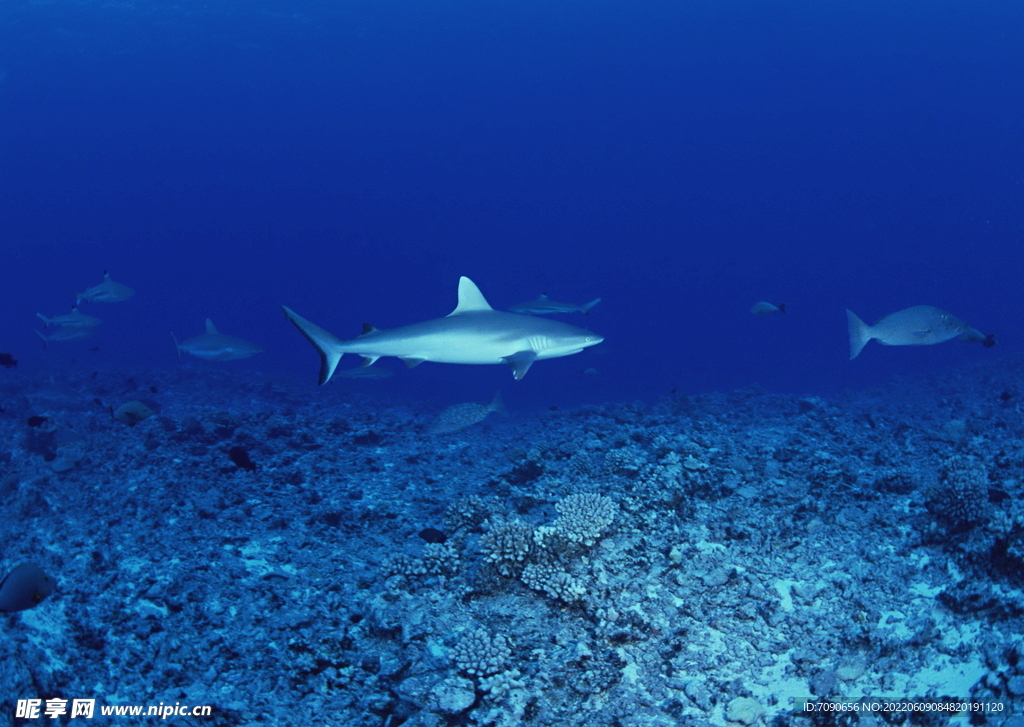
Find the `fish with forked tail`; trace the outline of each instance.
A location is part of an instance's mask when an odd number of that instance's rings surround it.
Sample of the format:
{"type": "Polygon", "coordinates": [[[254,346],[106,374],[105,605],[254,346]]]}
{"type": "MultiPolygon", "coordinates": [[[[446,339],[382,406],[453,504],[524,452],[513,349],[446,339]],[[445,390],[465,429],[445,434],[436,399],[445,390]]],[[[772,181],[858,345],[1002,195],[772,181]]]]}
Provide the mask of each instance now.
{"type": "Polygon", "coordinates": [[[920,305],[901,310],[884,317],[872,326],[867,325],[851,311],[847,309],[848,326],[851,360],[857,357],[867,342],[874,339],[885,345],[897,346],[908,345],[934,345],[966,334],[971,328],[966,322],[947,312],[932,306],[920,305]]]}

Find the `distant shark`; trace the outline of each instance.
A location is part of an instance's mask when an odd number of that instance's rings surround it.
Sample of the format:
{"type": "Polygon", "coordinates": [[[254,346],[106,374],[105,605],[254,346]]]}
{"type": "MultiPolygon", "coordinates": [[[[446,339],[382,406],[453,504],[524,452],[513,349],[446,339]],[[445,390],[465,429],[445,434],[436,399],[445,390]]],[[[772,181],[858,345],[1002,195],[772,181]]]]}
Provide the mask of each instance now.
{"type": "Polygon", "coordinates": [[[362,355],[365,367],[384,356],[396,356],[412,367],[424,361],[469,364],[509,364],[516,380],[522,379],[534,361],[571,355],[602,342],[603,337],[581,328],[560,322],[526,315],[494,310],[469,278],[461,276],[458,291],[458,306],[448,316],[387,330],[380,330],[364,324],[362,336],[344,341],[283,306],[284,314],[314,346],[322,357],[318,383],[322,385],[329,381],[344,353],[362,355]]]}
{"type": "Polygon", "coordinates": [[[589,314],[590,309],[602,301],[600,297],[582,305],[553,301],[545,294],[541,294],[538,298],[510,307],[510,311],[517,313],[533,315],[541,315],[579,312],[589,314]]]}
{"type": "Polygon", "coordinates": [[[45,326],[86,327],[94,327],[100,325],[103,321],[95,317],[83,314],[78,310],[77,306],[73,306],[70,313],[65,315],[60,315],[49,318],[37,313],[37,317],[42,320],[45,326]]]}
{"type": "Polygon", "coordinates": [[[35,332],[42,341],[44,350],[48,342],[70,341],[79,340],[93,336],[96,332],[96,326],[62,326],[46,333],[36,330],[35,332]]]}
{"type": "Polygon", "coordinates": [[[99,284],[91,287],[80,293],[76,293],[76,305],[82,301],[99,302],[118,302],[126,300],[134,294],[134,290],[111,279],[108,271],[104,271],[104,280],[99,284]]]}
{"type": "Polygon", "coordinates": [[[236,360],[250,357],[263,351],[263,349],[243,339],[218,332],[212,321],[207,319],[205,325],[205,332],[198,336],[179,342],[172,332],[172,336],[180,359],[182,352],[188,353],[205,360],[214,360],[219,361],[236,360]]]}

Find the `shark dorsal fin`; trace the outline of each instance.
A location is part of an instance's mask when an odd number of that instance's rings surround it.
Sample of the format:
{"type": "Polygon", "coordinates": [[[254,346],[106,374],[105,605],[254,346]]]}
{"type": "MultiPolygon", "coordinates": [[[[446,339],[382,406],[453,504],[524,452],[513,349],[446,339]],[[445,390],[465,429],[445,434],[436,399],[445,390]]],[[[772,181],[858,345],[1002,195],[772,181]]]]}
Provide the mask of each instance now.
{"type": "Polygon", "coordinates": [[[213,323],[211,319],[206,319],[205,328],[205,332],[208,334],[217,334],[218,332],[213,323]]]}
{"type": "Polygon", "coordinates": [[[359,335],[363,336],[374,333],[378,331],[378,329],[372,325],[364,322],[362,325],[362,333],[359,335]]]}
{"type": "Polygon", "coordinates": [[[477,286],[468,278],[464,276],[460,278],[458,293],[458,304],[456,308],[450,315],[457,315],[469,312],[482,311],[489,311],[493,310],[484,297],[477,286]]]}

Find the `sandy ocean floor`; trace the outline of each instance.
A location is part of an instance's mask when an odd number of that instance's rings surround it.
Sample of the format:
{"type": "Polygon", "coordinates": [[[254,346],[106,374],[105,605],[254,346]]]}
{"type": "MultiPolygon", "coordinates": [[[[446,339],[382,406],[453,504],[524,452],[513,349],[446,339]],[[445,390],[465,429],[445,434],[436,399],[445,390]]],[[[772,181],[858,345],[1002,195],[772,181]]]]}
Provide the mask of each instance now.
{"type": "Polygon", "coordinates": [[[21,562],[34,562],[59,581],[56,592],[34,609],[0,615],[0,724],[78,724],[80,719],[16,719],[17,700],[95,699],[96,720],[134,724],[431,726],[450,725],[903,725],[1024,725],[1024,361],[1012,359],[830,399],[776,395],[758,389],[525,415],[506,390],[509,419],[494,415],[460,432],[428,435],[437,409],[382,400],[380,382],[343,382],[319,390],[196,365],[168,371],[33,376],[0,369],[0,576],[21,562]],[[100,708],[113,707],[210,707],[210,716],[101,717],[100,708]],[[110,407],[141,399],[158,413],[131,427],[111,418],[110,407]]]}

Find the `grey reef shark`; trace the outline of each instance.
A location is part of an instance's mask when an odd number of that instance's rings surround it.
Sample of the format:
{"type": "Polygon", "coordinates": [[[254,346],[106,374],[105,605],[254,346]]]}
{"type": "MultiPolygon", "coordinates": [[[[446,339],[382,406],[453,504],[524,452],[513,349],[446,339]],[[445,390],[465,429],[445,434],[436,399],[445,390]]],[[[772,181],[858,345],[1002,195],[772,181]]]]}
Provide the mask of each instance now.
{"type": "Polygon", "coordinates": [[[204,333],[189,339],[179,342],[173,332],[171,334],[180,360],[182,352],[187,353],[202,359],[212,361],[223,361],[244,359],[260,353],[263,349],[243,339],[218,332],[211,319],[206,319],[204,333]]]}
{"type": "Polygon", "coordinates": [[[355,339],[342,340],[283,306],[285,315],[318,351],[321,358],[319,382],[322,386],[329,381],[343,355],[350,353],[362,356],[365,367],[385,356],[399,357],[410,368],[424,361],[464,364],[508,364],[516,380],[522,379],[534,361],[572,355],[603,341],[603,337],[581,328],[557,321],[492,309],[473,281],[461,276],[458,291],[458,305],[448,316],[381,331],[365,323],[363,333],[355,339]]]}

